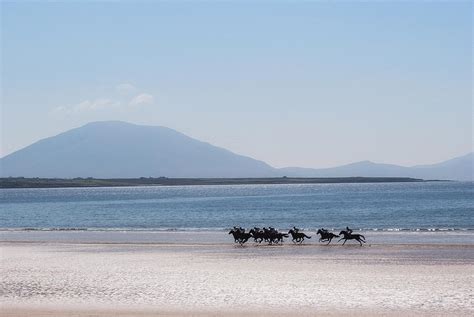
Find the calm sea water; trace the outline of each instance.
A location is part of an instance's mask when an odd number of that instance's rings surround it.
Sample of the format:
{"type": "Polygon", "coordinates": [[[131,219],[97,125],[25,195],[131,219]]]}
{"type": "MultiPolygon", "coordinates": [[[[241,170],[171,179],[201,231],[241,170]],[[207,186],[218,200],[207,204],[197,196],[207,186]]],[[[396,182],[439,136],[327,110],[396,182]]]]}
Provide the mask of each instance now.
{"type": "Polygon", "coordinates": [[[349,184],[204,186],[148,187],[106,188],[17,189],[2,189],[0,203],[0,229],[38,229],[42,230],[71,228],[93,230],[220,230],[237,225],[245,227],[272,226],[284,229],[295,225],[309,230],[321,227],[338,228],[347,226],[369,230],[474,230],[474,183],[456,182],[431,182],[423,183],[349,184]]]}

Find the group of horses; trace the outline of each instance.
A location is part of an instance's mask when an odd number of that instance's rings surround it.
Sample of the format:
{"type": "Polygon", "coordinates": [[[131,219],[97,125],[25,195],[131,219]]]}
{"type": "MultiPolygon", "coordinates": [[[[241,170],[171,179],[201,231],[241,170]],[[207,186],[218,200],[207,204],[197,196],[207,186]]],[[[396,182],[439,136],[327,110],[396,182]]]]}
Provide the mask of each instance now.
{"type": "MultiPolygon", "coordinates": [[[[264,241],[271,245],[274,244],[282,244],[284,238],[288,238],[291,234],[293,244],[301,244],[306,238],[311,240],[311,237],[302,232],[298,228],[294,227],[286,233],[280,232],[272,227],[261,229],[257,227],[252,228],[248,232],[243,227],[234,227],[228,232],[234,236],[234,242],[242,245],[246,243],[249,239],[253,238],[255,242],[259,244],[264,241]]],[[[341,230],[338,236],[337,235],[324,228],[319,229],[316,234],[320,236],[319,242],[327,242],[326,245],[330,244],[333,238],[340,238],[337,242],[344,240],[343,245],[349,240],[355,240],[361,244],[366,243],[364,235],[358,234],[353,234],[351,229],[346,226],[346,230],[341,230]]]]}

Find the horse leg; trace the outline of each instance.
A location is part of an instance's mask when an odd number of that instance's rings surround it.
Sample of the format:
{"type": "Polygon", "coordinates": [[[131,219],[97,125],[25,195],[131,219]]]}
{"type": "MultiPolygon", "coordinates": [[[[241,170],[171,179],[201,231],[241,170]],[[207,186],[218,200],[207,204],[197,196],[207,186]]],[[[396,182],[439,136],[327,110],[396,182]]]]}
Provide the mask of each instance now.
{"type": "Polygon", "coordinates": [[[329,239],[328,238],[328,243],[325,245],[329,245],[332,239],[333,238],[329,239]]]}
{"type": "Polygon", "coordinates": [[[347,241],[347,239],[345,239],[342,245],[344,245],[347,241]]]}

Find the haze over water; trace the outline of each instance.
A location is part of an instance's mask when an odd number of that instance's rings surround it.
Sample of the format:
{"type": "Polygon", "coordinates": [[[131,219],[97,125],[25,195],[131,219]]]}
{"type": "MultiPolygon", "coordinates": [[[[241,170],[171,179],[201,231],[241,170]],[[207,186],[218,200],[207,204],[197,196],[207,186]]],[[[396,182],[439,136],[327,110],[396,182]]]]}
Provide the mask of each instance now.
{"type": "Polygon", "coordinates": [[[271,226],[283,229],[296,226],[308,229],[325,228],[342,228],[347,225],[358,229],[371,230],[474,230],[473,209],[473,182],[428,182],[424,183],[282,185],[197,186],[155,187],[30,189],[2,189],[0,199],[2,213],[0,217],[0,229],[38,229],[42,230],[71,228],[94,230],[202,230],[218,231],[237,225],[249,228],[255,226],[271,226]]]}

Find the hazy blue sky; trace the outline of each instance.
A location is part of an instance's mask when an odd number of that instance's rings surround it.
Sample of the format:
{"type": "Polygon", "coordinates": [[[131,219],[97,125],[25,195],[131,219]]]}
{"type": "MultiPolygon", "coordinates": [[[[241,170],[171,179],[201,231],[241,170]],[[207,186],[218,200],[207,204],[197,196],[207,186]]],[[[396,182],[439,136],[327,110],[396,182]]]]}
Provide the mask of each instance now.
{"type": "Polygon", "coordinates": [[[363,160],[409,165],[436,162],[472,151],[472,2],[377,2],[343,3],[282,1],[253,3],[249,2],[167,2],[39,3],[1,2],[2,114],[2,156],[40,139],[96,120],[122,120],[136,123],[167,126],[204,141],[265,161],[274,166],[326,167],[363,160]]]}

